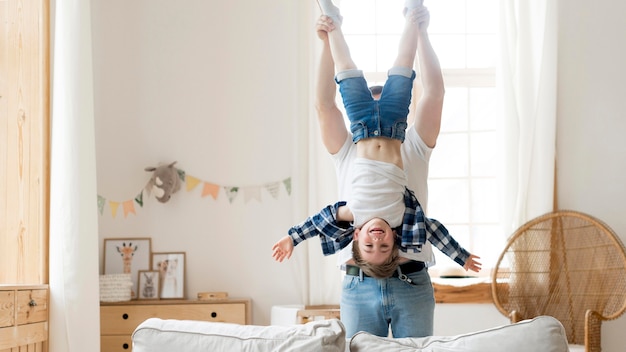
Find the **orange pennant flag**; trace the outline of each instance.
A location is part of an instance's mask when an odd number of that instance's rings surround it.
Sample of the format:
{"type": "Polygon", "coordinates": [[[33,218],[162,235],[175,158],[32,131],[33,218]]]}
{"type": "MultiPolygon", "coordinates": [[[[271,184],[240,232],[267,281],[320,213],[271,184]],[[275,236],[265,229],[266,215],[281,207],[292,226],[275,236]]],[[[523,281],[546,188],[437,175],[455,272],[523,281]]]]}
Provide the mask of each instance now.
{"type": "Polygon", "coordinates": [[[135,209],[134,206],[133,199],[123,202],[124,217],[126,218],[129,213],[132,213],[136,215],[135,209]]]}
{"type": "Polygon", "coordinates": [[[213,183],[204,182],[204,184],[202,192],[202,197],[207,197],[205,196],[210,195],[215,199],[217,198],[220,187],[219,185],[211,184],[213,183]]]}
{"type": "Polygon", "coordinates": [[[111,207],[112,217],[115,218],[116,216],[117,211],[119,204],[119,202],[109,201],[110,209],[111,207]]]}
{"type": "Polygon", "coordinates": [[[200,179],[194,177],[189,175],[186,175],[185,179],[186,183],[186,189],[187,191],[191,191],[193,189],[201,182],[200,179]]]}

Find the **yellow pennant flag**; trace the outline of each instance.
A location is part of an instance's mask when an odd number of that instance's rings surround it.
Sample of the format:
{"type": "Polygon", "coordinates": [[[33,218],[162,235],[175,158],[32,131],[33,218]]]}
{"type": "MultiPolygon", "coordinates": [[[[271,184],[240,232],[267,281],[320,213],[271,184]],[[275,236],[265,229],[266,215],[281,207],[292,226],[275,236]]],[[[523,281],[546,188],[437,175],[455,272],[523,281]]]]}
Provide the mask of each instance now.
{"type": "Polygon", "coordinates": [[[132,213],[136,215],[135,209],[134,206],[133,199],[132,199],[124,202],[123,203],[123,207],[124,215],[125,219],[129,213],[132,213]]]}
{"type": "Polygon", "coordinates": [[[186,190],[189,191],[190,191],[196,187],[201,181],[201,180],[195,177],[188,175],[185,176],[186,186],[186,190]]]}
{"type": "Polygon", "coordinates": [[[117,211],[119,204],[119,202],[109,201],[109,205],[111,209],[113,219],[114,217],[115,219],[117,211]]]}
{"type": "Polygon", "coordinates": [[[210,194],[213,198],[213,199],[217,199],[218,193],[220,189],[220,186],[212,183],[204,182],[203,188],[201,196],[205,197],[210,194]]]}

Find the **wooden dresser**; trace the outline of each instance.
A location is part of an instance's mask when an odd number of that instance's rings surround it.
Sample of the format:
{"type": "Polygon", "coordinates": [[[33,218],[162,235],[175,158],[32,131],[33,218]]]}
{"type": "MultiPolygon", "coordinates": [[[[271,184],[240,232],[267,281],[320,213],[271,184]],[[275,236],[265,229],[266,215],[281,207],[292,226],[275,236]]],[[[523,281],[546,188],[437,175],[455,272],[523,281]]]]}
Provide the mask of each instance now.
{"type": "Polygon", "coordinates": [[[48,285],[0,285],[0,351],[47,351],[48,347],[48,285]]]}
{"type": "Polygon", "coordinates": [[[132,350],[131,334],[140,323],[149,318],[156,317],[163,319],[194,320],[247,324],[251,324],[251,303],[249,299],[226,299],[220,300],[134,300],[126,302],[112,303],[101,302],[100,308],[101,330],[101,352],[128,351],[132,350]]]}

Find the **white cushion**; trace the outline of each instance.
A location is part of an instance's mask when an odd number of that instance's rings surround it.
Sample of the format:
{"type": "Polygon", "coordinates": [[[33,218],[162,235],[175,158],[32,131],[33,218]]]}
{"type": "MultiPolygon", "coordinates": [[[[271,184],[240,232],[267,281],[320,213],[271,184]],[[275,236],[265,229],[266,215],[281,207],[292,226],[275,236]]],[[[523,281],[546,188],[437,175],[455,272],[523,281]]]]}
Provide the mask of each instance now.
{"type": "Polygon", "coordinates": [[[336,352],[344,352],[346,348],[345,330],[341,322],[337,319],[312,321],[306,324],[287,326],[260,326],[185,320],[164,320],[157,318],[150,318],[140,324],[132,334],[133,352],[162,352],[181,351],[190,352],[223,351],[253,351],[257,352],[272,351],[286,352],[290,351],[305,352],[317,352],[321,351],[336,352]]]}
{"type": "Polygon", "coordinates": [[[420,338],[399,338],[395,339],[380,337],[363,332],[356,333],[350,341],[349,346],[350,351],[355,352],[365,351],[370,352],[414,352],[418,351],[427,352],[450,352],[454,351],[473,352],[527,352],[531,351],[552,352],[568,352],[568,345],[564,329],[560,322],[553,317],[545,316],[535,318],[517,323],[466,334],[454,336],[435,336],[420,338]]]}
{"type": "Polygon", "coordinates": [[[585,346],[583,345],[579,345],[571,344],[567,347],[569,347],[569,352],[586,352],[585,346]]]}

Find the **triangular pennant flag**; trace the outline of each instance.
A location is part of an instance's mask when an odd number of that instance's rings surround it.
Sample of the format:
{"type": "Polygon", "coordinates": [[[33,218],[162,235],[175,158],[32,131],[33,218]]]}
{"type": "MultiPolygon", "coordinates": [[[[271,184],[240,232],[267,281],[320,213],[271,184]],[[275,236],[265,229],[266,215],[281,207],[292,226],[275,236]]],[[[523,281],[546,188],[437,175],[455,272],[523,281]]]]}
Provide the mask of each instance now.
{"type": "Polygon", "coordinates": [[[177,167],[177,172],[179,176],[179,178],[183,181],[185,181],[186,177],[185,171],[181,169],[178,169],[177,167]]]}
{"type": "Polygon", "coordinates": [[[287,191],[288,195],[292,194],[291,193],[291,178],[289,177],[283,181],[283,183],[287,191]]]}
{"type": "Polygon", "coordinates": [[[98,210],[101,216],[103,213],[104,207],[106,199],[103,197],[99,195],[98,196],[97,202],[98,210]]]}
{"type": "Polygon", "coordinates": [[[119,202],[109,201],[109,205],[111,209],[113,219],[114,217],[115,219],[117,211],[119,204],[119,202]]]}
{"type": "Polygon", "coordinates": [[[244,187],[244,200],[247,204],[250,200],[255,199],[260,202],[261,200],[261,187],[259,186],[252,186],[248,187],[244,187]]]}
{"type": "Polygon", "coordinates": [[[136,215],[133,201],[132,199],[124,202],[123,203],[124,217],[126,218],[129,213],[132,213],[136,215]]]}
{"type": "Polygon", "coordinates": [[[230,203],[234,202],[233,201],[236,197],[239,191],[239,187],[229,187],[225,186],[224,189],[226,193],[230,203]]]}
{"type": "Polygon", "coordinates": [[[201,196],[206,197],[207,195],[211,195],[215,200],[217,198],[220,187],[218,185],[206,182],[204,182],[203,188],[201,196]]]}
{"type": "Polygon", "coordinates": [[[274,199],[276,199],[278,198],[279,190],[279,182],[273,182],[265,185],[265,189],[271,194],[274,199]]]}
{"type": "Polygon", "coordinates": [[[201,180],[195,177],[187,175],[186,178],[186,190],[189,191],[190,191],[196,187],[201,181],[201,180]]]}
{"type": "Polygon", "coordinates": [[[140,207],[143,207],[143,191],[141,191],[134,199],[140,207]]]}

